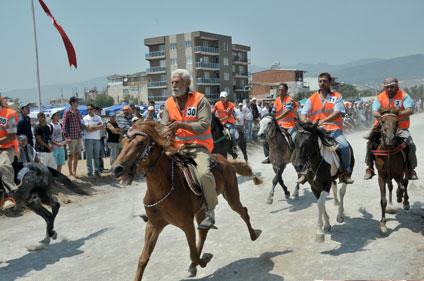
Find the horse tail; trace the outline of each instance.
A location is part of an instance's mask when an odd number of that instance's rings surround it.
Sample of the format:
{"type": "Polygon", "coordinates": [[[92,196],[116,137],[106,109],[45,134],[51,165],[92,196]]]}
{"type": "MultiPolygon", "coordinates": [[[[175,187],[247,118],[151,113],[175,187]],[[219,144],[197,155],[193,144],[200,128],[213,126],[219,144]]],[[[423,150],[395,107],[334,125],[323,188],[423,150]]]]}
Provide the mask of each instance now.
{"type": "Polygon", "coordinates": [[[228,160],[228,161],[233,168],[235,169],[236,173],[242,176],[252,176],[254,184],[257,185],[262,184],[263,180],[259,177],[255,175],[254,174],[250,166],[246,163],[238,161],[230,160],[228,160]]]}
{"type": "Polygon", "coordinates": [[[50,167],[48,167],[48,169],[55,179],[59,181],[65,185],[68,189],[75,193],[82,195],[89,195],[89,193],[85,191],[78,186],[74,183],[66,176],[54,169],[50,167]]]}

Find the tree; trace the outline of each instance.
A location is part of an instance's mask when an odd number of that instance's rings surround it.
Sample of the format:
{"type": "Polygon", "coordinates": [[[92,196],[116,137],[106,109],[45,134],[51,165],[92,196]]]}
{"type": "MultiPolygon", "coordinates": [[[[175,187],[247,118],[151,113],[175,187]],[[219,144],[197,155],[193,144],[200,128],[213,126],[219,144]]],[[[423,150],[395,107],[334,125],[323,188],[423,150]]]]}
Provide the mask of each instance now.
{"type": "Polygon", "coordinates": [[[106,107],[108,107],[114,104],[114,100],[113,97],[107,95],[103,93],[104,94],[97,94],[94,103],[95,105],[103,108],[106,107]]]}
{"type": "Polygon", "coordinates": [[[350,84],[342,83],[344,84],[339,84],[336,90],[342,94],[343,96],[343,98],[355,98],[359,96],[359,92],[356,88],[356,87],[350,84]]]}

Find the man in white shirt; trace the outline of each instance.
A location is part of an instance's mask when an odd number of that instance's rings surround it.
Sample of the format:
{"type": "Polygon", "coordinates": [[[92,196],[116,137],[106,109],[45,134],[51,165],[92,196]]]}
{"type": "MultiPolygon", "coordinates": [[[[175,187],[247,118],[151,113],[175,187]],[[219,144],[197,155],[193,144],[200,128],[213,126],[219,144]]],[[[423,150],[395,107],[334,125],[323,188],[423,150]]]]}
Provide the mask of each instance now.
{"type": "Polygon", "coordinates": [[[241,103],[239,103],[237,109],[236,107],[235,111],[236,127],[244,127],[245,121],[243,109],[243,104],[241,103]]]}
{"type": "Polygon", "coordinates": [[[250,103],[245,105],[242,108],[242,110],[244,115],[245,125],[245,133],[247,141],[251,143],[253,142],[253,131],[252,133],[253,125],[253,114],[250,103]]]}
{"type": "Polygon", "coordinates": [[[100,142],[101,136],[101,130],[103,130],[103,124],[100,116],[95,114],[95,109],[94,105],[90,104],[87,107],[88,111],[88,115],[83,118],[84,127],[86,131],[84,135],[84,141],[86,154],[87,166],[87,173],[88,177],[93,177],[93,161],[94,163],[94,171],[96,176],[100,176],[100,169],[99,158],[101,146],[100,142]]]}

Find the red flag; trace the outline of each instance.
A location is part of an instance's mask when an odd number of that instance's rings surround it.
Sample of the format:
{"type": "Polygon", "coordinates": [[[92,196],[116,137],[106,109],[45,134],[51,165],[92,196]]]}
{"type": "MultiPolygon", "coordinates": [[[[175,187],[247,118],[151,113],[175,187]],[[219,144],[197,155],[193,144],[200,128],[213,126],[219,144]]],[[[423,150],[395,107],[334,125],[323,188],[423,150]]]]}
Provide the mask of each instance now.
{"type": "Polygon", "coordinates": [[[39,2],[42,7],[44,11],[52,20],[52,22],[55,27],[61,36],[63,40],[67,53],[70,66],[71,68],[72,64],[76,69],[77,67],[77,63],[76,54],[73,46],[72,43],[61,26],[57,23],[54,17],[51,13],[49,9],[43,0],[39,0],[39,2]]]}

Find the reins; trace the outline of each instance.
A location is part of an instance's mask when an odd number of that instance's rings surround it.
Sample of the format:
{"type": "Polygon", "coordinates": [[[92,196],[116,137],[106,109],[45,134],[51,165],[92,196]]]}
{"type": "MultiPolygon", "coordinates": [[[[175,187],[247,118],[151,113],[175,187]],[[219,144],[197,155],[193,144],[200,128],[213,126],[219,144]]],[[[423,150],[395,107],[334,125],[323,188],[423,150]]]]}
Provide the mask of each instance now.
{"type": "Polygon", "coordinates": [[[389,150],[380,149],[372,150],[370,151],[376,156],[384,156],[388,157],[389,156],[397,153],[403,150],[407,145],[406,143],[402,142],[400,145],[393,149],[389,150]]]}

